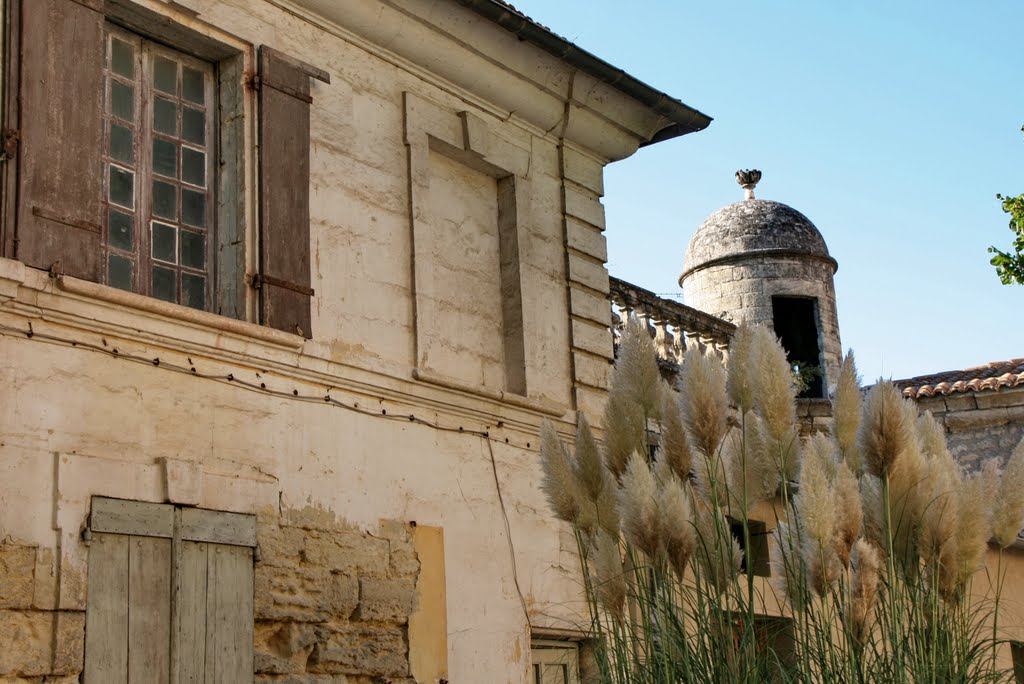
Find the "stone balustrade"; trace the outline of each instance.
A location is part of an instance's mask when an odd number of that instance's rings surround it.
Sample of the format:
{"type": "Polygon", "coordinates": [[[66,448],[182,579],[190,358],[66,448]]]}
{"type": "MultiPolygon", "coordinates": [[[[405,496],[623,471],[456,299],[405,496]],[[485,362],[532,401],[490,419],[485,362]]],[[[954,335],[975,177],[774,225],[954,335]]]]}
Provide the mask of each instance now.
{"type": "Polygon", "coordinates": [[[671,364],[678,364],[687,348],[697,345],[701,347],[712,347],[724,357],[736,326],[727,321],[672,300],[661,298],[652,292],[617,278],[610,277],[610,299],[612,306],[612,327],[616,346],[624,323],[632,315],[646,325],[654,339],[659,357],[662,361],[671,364]]]}

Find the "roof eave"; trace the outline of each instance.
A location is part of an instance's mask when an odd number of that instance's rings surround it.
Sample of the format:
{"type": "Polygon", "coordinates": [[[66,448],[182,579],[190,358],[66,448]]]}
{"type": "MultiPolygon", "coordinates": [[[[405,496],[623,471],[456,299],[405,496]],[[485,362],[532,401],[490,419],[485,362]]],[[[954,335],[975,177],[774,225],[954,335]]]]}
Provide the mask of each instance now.
{"type": "Polygon", "coordinates": [[[625,72],[572,43],[497,0],[457,0],[457,2],[514,34],[519,39],[536,46],[555,57],[629,96],[660,115],[673,122],[656,132],[650,139],[641,142],[641,147],[702,130],[711,124],[712,118],[661,91],[655,89],[625,72]]]}

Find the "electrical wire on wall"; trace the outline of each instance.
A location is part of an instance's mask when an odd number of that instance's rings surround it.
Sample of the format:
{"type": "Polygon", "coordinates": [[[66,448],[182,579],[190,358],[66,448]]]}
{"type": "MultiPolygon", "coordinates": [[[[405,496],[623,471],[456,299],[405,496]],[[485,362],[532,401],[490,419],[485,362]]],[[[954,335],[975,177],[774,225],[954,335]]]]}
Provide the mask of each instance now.
{"type": "MultiPolygon", "coordinates": [[[[30,322],[27,330],[0,324],[0,336],[23,337],[57,345],[66,346],[102,354],[111,358],[154,367],[164,370],[237,387],[249,391],[287,400],[326,405],[368,417],[416,424],[443,432],[460,434],[480,438],[487,447],[493,477],[508,544],[513,580],[528,627],[532,625],[527,604],[519,582],[516,554],[512,538],[510,521],[504,500],[493,443],[534,451],[533,442],[517,445],[512,443],[509,438],[500,438],[491,434],[489,429],[466,428],[460,425],[445,425],[419,417],[412,413],[389,412],[385,407],[378,410],[361,406],[356,402],[348,403],[331,396],[329,389],[325,394],[302,393],[297,388],[287,391],[267,387],[266,382],[245,380],[232,373],[212,373],[201,371],[191,359],[187,356],[188,366],[177,364],[164,359],[123,352],[117,348],[58,336],[35,331],[30,322]]],[[[503,427],[499,420],[497,427],[503,427]]]]}

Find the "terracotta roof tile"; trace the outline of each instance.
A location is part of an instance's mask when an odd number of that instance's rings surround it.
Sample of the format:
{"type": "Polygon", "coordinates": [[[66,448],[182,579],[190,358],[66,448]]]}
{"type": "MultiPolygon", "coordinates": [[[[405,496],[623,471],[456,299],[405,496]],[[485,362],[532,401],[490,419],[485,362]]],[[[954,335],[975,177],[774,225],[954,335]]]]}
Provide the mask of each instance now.
{"type": "Polygon", "coordinates": [[[1024,357],[961,370],[953,370],[894,381],[894,385],[901,390],[905,397],[916,398],[998,389],[1004,387],[1024,386],[1024,357]]]}

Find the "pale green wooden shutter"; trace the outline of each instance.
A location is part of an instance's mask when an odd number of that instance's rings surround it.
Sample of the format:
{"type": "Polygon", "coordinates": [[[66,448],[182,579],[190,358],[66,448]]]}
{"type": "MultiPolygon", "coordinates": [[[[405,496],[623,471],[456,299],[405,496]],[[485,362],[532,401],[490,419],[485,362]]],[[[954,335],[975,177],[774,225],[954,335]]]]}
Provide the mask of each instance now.
{"type": "Polygon", "coordinates": [[[252,550],[241,546],[183,541],[182,546],[177,620],[178,640],[176,654],[180,683],[215,683],[251,682],[253,675],[252,633],[253,623],[253,575],[252,550]]]}
{"type": "Polygon", "coordinates": [[[85,667],[85,682],[126,682],[219,683],[251,682],[253,677],[253,567],[252,548],[255,544],[255,516],[251,516],[95,497],[91,513],[85,667]]]}

